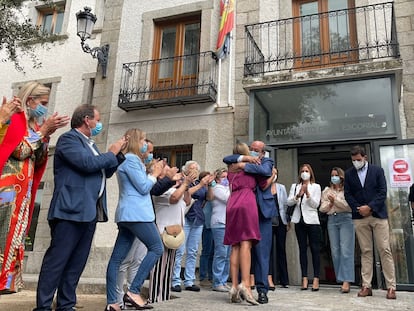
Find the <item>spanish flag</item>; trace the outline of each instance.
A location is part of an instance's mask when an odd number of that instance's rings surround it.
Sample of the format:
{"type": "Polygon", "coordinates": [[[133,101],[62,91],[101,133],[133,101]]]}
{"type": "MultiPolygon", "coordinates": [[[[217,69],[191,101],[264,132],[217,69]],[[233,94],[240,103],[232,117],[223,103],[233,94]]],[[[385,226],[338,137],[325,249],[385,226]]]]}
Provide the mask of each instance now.
{"type": "Polygon", "coordinates": [[[230,34],[234,26],[234,8],[235,0],[220,0],[220,14],[221,18],[220,22],[220,26],[217,43],[215,55],[217,59],[221,59],[225,57],[230,51],[230,34]]]}

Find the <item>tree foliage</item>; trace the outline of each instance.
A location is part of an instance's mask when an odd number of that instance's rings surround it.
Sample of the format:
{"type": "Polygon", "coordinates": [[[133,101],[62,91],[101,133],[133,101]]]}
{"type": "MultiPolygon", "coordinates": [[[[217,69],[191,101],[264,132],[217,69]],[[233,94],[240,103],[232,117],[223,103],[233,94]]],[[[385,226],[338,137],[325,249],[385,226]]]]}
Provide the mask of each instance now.
{"type": "MultiPolygon", "coordinates": [[[[23,14],[22,10],[23,6],[36,0],[0,0],[0,49],[2,53],[0,60],[3,62],[13,62],[16,70],[21,71],[24,69],[20,62],[23,57],[27,57],[32,60],[33,68],[37,68],[41,66],[41,63],[36,55],[35,50],[37,45],[44,45],[48,42],[52,42],[57,39],[57,35],[48,35],[50,34],[40,32],[38,28],[32,21],[23,14]]],[[[48,0],[43,3],[50,6],[53,6],[52,0],[48,0]]]]}

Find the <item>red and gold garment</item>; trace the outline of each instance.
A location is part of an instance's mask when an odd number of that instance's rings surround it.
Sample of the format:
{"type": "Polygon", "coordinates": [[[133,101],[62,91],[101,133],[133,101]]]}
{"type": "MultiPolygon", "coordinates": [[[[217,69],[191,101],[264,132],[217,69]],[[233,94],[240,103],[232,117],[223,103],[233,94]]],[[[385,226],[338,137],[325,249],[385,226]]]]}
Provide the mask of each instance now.
{"type": "Polygon", "coordinates": [[[1,172],[0,183],[0,263],[1,267],[0,276],[0,294],[18,292],[23,286],[22,276],[24,253],[24,240],[29,227],[33,211],[35,195],[46,165],[47,155],[47,145],[35,131],[28,128],[25,113],[17,113],[12,117],[4,135],[0,135],[0,168],[1,172]]]}

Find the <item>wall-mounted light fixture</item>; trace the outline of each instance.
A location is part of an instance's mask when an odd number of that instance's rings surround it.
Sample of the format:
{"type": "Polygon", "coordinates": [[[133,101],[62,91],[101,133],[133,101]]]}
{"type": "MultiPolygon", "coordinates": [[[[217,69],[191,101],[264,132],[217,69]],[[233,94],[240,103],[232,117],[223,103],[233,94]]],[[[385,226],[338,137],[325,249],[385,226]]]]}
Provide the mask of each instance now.
{"type": "Polygon", "coordinates": [[[104,45],[99,47],[90,48],[88,44],[84,42],[91,37],[92,31],[97,18],[94,14],[91,13],[91,8],[87,7],[84,7],[84,11],[80,11],[76,13],[77,23],[77,34],[81,40],[81,46],[83,51],[91,54],[93,58],[98,58],[98,63],[101,67],[102,73],[102,78],[106,78],[106,73],[108,58],[109,44],[104,45]]]}

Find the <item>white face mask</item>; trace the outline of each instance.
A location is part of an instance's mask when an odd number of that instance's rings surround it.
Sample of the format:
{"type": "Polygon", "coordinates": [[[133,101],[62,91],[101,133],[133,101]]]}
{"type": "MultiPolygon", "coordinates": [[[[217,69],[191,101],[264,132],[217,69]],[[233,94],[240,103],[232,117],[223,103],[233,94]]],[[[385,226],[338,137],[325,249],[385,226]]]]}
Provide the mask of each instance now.
{"type": "Polygon", "coordinates": [[[301,175],[301,179],[305,181],[309,180],[310,178],[310,173],[308,172],[302,172],[301,175]]]}
{"type": "Polygon", "coordinates": [[[359,160],[356,160],[352,161],[354,167],[358,170],[362,168],[363,166],[364,168],[365,162],[364,160],[358,161],[359,160]]]}

